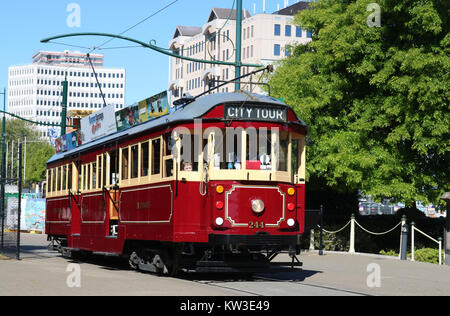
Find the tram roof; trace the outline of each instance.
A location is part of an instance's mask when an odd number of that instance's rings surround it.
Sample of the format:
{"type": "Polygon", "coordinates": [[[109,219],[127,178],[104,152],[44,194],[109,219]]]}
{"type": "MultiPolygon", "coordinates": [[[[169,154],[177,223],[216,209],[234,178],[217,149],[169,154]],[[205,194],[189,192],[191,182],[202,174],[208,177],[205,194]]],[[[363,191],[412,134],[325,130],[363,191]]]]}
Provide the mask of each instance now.
{"type": "MultiPolygon", "coordinates": [[[[52,163],[64,159],[77,153],[87,151],[100,145],[120,139],[139,134],[147,130],[156,129],[165,125],[172,124],[178,122],[183,122],[202,117],[212,109],[220,104],[237,102],[256,103],[263,103],[287,107],[287,105],[279,100],[272,97],[256,94],[245,91],[240,91],[229,93],[219,93],[203,96],[188,104],[166,115],[160,117],[137,125],[82,145],[69,151],[55,154],[47,163],[52,163]]],[[[307,126],[302,120],[297,121],[300,125],[307,126]]]]}

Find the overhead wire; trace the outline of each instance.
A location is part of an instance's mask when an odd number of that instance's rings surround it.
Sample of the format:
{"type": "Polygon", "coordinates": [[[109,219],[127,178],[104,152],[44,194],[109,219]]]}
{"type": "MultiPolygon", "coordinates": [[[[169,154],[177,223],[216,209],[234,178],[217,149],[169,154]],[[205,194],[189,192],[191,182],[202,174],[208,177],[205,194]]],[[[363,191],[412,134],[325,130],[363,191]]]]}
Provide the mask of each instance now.
{"type": "MultiPolygon", "coordinates": [[[[180,0],[175,0],[173,1],[162,8],[153,13],[149,16],[140,21],[119,34],[120,35],[122,35],[126,33],[145,22],[151,18],[155,16],[168,8],[180,0]]],[[[97,47],[93,47],[93,50],[89,53],[91,53],[97,49],[98,49],[114,40],[116,38],[112,38],[108,40],[104,42],[104,43],[97,47]]]]}
{"type": "MultiPolygon", "coordinates": [[[[142,46],[131,46],[123,47],[101,48],[105,45],[109,43],[116,38],[112,38],[99,45],[100,46],[88,47],[82,46],[69,44],[58,42],[50,41],[50,43],[60,45],[64,45],[70,47],[79,48],[85,50],[90,50],[86,55],[92,69],[93,69],[96,80],[101,92],[103,100],[106,106],[106,101],[105,101],[103,92],[102,92],[98,78],[93,66],[92,62],[90,58],[90,54],[97,50],[118,49],[138,47],[142,46]]],[[[175,0],[163,7],[153,13],[127,29],[119,34],[122,35],[128,32],[138,26],[142,24],[158,14],[162,12],[180,0],[175,0]]],[[[71,68],[79,65],[74,64],[66,67],[62,72],[67,79],[67,71],[71,68]]],[[[49,112],[50,111],[57,106],[55,105],[50,108],[49,112]]]]}

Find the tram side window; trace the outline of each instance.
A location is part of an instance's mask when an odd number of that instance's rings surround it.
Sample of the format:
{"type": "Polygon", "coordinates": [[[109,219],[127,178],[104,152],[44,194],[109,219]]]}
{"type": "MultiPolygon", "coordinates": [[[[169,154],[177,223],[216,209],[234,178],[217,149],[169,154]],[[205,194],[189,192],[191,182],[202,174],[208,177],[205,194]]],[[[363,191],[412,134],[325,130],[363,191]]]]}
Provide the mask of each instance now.
{"type": "Polygon", "coordinates": [[[72,172],[73,168],[72,164],[73,163],[69,164],[67,168],[68,173],[67,177],[68,181],[67,183],[68,183],[67,189],[70,190],[72,190],[72,172]]]}
{"type": "Polygon", "coordinates": [[[62,168],[62,189],[63,191],[67,190],[67,177],[68,165],[64,165],[62,168]]]}
{"type": "Polygon", "coordinates": [[[109,160],[109,169],[110,167],[109,176],[110,181],[109,179],[111,185],[117,185],[118,183],[119,172],[118,168],[118,155],[116,155],[116,151],[111,151],[109,154],[110,159],[109,160]]]}
{"type": "Polygon", "coordinates": [[[51,169],[49,170],[47,170],[47,189],[48,193],[51,193],[52,192],[51,179],[51,173],[52,173],[51,169]]]}
{"type": "Polygon", "coordinates": [[[199,143],[199,135],[184,135],[180,135],[181,143],[180,158],[181,156],[181,171],[190,172],[198,172],[198,157],[199,149],[195,150],[195,145],[199,143]]]}
{"type": "Polygon", "coordinates": [[[161,166],[161,139],[160,138],[152,140],[152,152],[151,150],[152,161],[151,165],[152,171],[152,175],[156,175],[160,174],[161,166]]]}
{"type": "Polygon", "coordinates": [[[124,148],[123,150],[122,148],[122,170],[121,179],[123,180],[127,180],[128,178],[129,158],[129,154],[128,156],[129,151],[128,148],[124,148]]]}
{"type": "Polygon", "coordinates": [[[56,170],[54,167],[52,170],[52,192],[56,192],[57,191],[56,186],[56,170]]]}
{"type": "Polygon", "coordinates": [[[107,184],[107,180],[106,176],[107,170],[106,166],[107,154],[105,154],[101,156],[101,166],[99,167],[101,171],[102,187],[102,188],[106,186],[107,184]]]}
{"type": "Polygon", "coordinates": [[[103,155],[99,155],[98,157],[97,155],[97,186],[93,188],[101,189],[102,187],[102,183],[104,186],[103,176],[104,172],[103,171],[103,155]]]}
{"type": "Polygon", "coordinates": [[[293,184],[294,183],[298,183],[304,181],[305,175],[304,166],[302,166],[302,159],[304,151],[305,150],[303,138],[297,138],[299,137],[293,135],[291,143],[292,149],[291,159],[292,175],[291,175],[293,184]]]}
{"type": "Polygon", "coordinates": [[[278,171],[288,171],[288,153],[289,137],[289,133],[287,132],[281,131],[279,134],[279,143],[278,164],[278,171]]]}
{"type": "Polygon", "coordinates": [[[164,160],[163,158],[164,164],[164,177],[172,177],[173,175],[173,169],[174,165],[173,162],[172,149],[174,144],[174,140],[171,138],[171,134],[168,134],[164,135],[164,160]]]}
{"type": "Polygon", "coordinates": [[[86,190],[90,190],[91,188],[91,165],[88,164],[86,167],[87,171],[86,184],[87,184],[86,186],[86,190]]]}
{"type": "Polygon", "coordinates": [[[97,182],[98,184],[97,177],[97,163],[93,163],[92,165],[91,163],[92,173],[92,188],[90,189],[96,189],[97,187],[97,182]]]}
{"type": "Polygon", "coordinates": [[[138,175],[139,165],[139,145],[135,145],[131,147],[131,178],[133,179],[138,178],[139,174],[138,175]]]}
{"type": "Polygon", "coordinates": [[[82,190],[84,191],[88,190],[88,165],[84,165],[82,166],[83,170],[83,179],[82,190]]]}
{"type": "Polygon", "coordinates": [[[147,177],[149,174],[149,143],[147,142],[141,144],[141,162],[142,160],[141,167],[141,177],[147,177]]]}
{"type": "Polygon", "coordinates": [[[298,172],[300,164],[299,147],[299,139],[292,139],[292,150],[291,161],[292,175],[292,179],[296,178],[294,177],[297,176],[298,176],[298,172]]]}

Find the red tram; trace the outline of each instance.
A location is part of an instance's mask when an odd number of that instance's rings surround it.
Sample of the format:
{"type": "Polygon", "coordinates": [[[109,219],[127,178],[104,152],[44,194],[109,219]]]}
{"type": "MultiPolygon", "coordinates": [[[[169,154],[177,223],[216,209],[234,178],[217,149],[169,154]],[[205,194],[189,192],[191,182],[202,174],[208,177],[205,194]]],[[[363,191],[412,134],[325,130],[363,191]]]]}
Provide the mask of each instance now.
{"type": "Polygon", "coordinates": [[[176,274],[179,270],[200,271],[238,271],[255,272],[270,266],[273,259],[282,251],[288,251],[293,261],[299,250],[299,241],[305,226],[305,146],[306,126],[287,105],[270,97],[240,92],[203,96],[166,115],[105,137],[67,152],[57,154],[47,162],[47,199],[46,232],[49,239],[59,242],[64,253],[97,253],[126,256],[133,268],[152,272],[176,274]]]}

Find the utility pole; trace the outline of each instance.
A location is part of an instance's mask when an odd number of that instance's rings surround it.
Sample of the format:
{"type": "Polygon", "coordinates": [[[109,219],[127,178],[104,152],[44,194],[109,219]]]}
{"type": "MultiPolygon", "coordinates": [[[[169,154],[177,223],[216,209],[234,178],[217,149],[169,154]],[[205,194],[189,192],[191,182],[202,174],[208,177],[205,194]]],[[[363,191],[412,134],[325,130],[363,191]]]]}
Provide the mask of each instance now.
{"type": "Polygon", "coordinates": [[[62,106],[61,125],[61,136],[65,135],[66,134],[67,120],[67,108],[68,92],[68,88],[67,73],[63,82],[63,93],[62,106]]]}
{"type": "Polygon", "coordinates": [[[1,172],[0,195],[0,200],[1,206],[0,204],[1,227],[1,245],[3,248],[4,234],[4,226],[5,220],[4,216],[5,210],[5,176],[6,172],[5,155],[6,130],[6,120],[5,116],[6,110],[6,88],[4,88],[3,96],[4,96],[3,104],[3,108],[2,131],[2,140],[1,163],[1,172]]]}
{"type": "MultiPolygon", "coordinates": [[[[242,62],[241,61],[242,45],[242,0],[237,0],[237,6],[236,27],[236,56],[235,65],[236,63],[235,70],[235,78],[239,78],[241,75],[241,70],[242,62]]],[[[240,82],[236,80],[235,87],[235,91],[239,91],[241,87],[240,82]]]]}

